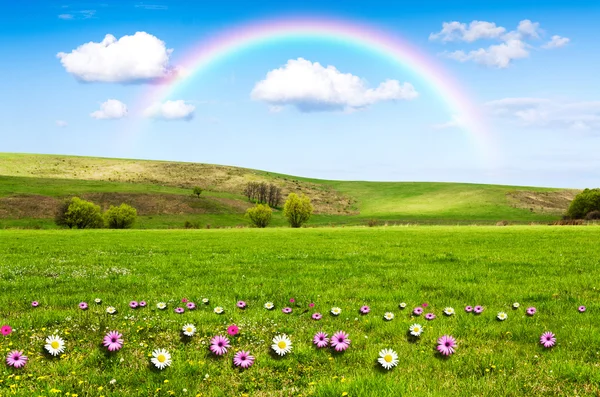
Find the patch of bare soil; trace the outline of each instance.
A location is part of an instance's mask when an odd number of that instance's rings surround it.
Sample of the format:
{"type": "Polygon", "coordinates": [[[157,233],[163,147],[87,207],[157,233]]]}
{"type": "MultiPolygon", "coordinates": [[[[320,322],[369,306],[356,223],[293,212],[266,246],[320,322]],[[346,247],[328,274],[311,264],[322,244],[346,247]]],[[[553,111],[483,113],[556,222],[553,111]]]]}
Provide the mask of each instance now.
{"type": "Polygon", "coordinates": [[[565,213],[573,199],[581,191],[577,190],[565,189],[565,190],[541,192],[531,191],[512,191],[507,193],[507,198],[513,207],[519,208],[528,209],[532,212],[553,214],[560,215],[565,213]]]}
{"type": "Polygon", "coordinates": [[[23,218],[46,218],[53,217],[57,208],[61,201],[52,197],[33,195],[16,195],[18,196],[0,197],[0,218],[8,219],[23,218]]]}

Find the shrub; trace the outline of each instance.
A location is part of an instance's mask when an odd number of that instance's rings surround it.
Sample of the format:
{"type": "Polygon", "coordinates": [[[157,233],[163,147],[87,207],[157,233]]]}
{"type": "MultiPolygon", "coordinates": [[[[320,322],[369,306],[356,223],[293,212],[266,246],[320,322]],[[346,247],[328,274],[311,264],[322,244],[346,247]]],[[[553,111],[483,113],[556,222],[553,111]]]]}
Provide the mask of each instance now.
{"type": "Polygon", "coordinates": [[[379,222],[378,221],[377,219],[369,219],[367,223],[367,224],[369,227],[373,227],[377,226],[379,222]]]}
{"type": "Polygon", "coordinates": [[[577,195],[571,203],[567,212],[568,216],[575,219],[583,219],[587,214],[591,212],[600,210],[600,189],[596,188],[597,189],[586,189],[582,192],[577,195]]]}
{"type": "Polygon", "coordinates": [[[65,226],[71,228],[83,229],[88,228],[101,228],[103,225],[103,217],[99,206],[91,202],[83,200],[77,197],[74,197],[66,200],[59,208],[55,218],[55,221],[58,226],[65,226]]]}
{"type": "Polygon", "coordinates": [[[272,209],[268,205],[264,204],[257,204],[254,208],[249,208],[246,212],[246,217],[248,217],[253,225],[260,228],[264,228],[269,225],[272,215],[272,209]]]}
{"type": "Polygon", "coordinates": [[[193,188],[193,194],[197,196],[199,198],[203,190],[203,189],[197,186],[193,188]]]}
{"type": "Polygon", "coordinates": [[[589,211],[591,212],[587,213],[585,219],[588,220],[600,220],[600,212],[599,210],[595,210],[593,211],[589,211]]]}
{"type": "Polygon", "coordinates": [[[105,221],[107,227],[113,229],[124,229],[131,228],[135,222],[137,217],[137,210],[131,206],[123,203],[118,207],[111,205],[104,215],[105,221]]]}
{"type": "Polygon", "coordinates": [[[200,223],[198,222],[193,222],[185,220],[184,227],[187,229],[199,229],[200,227],[200,223]]]}
{"type": "Polygon", "coordinates": [[[496,224],[496,226],[506,226],[510,223],[508,221],[504,220],[500,221],[499,220],[496,224]]]}
{"type": "Polygon", "coordinates": [[[314,209],[311,203],[310,198],[304,195],[300,197],[294,193],[290,193],[284,205],[284,215],[288,220],[289,223],[292,228],[299,228],[310,219],[311,216],[314,209]]]}

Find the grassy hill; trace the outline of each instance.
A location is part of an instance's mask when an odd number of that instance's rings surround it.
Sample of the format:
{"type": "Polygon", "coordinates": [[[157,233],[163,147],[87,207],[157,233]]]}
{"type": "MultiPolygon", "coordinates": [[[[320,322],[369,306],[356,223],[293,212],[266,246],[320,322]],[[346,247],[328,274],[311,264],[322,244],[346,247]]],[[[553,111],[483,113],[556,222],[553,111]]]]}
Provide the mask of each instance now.
{"type": "MultiPolygon", "coordinates": [[[[560,218],[577,190],[457,183],[331,181],[298,177],[250,169],[209,164],[28,154],[0,153],[0,227],[53,227],[52,218],[57,205],[65,197],[77,195],[95,202],[106,208],[110,205],[125,202],[135,206],[140,216],[137,228],[182,228],[185,221],[198,223],[202,227],[215,227],[248,225],[242,214],[251,205],[242,193],[246,184],[251,181],[264,181],[274,183],[282,188],[285,196],[291,192],[304,193],[311,197],[316,210],[311,225],[342,224],[364,224],[372,218],[381,222],[438,224],[473,223],[493,224],[501,219],[516,223],[546,222],[560,218]],[[191,195],[192,186],[201,186],[205,191],[199,199],[191,195]]],[[[273,226],[282,226],[286,223],[280,211],[275,211],[273,226]]]]}

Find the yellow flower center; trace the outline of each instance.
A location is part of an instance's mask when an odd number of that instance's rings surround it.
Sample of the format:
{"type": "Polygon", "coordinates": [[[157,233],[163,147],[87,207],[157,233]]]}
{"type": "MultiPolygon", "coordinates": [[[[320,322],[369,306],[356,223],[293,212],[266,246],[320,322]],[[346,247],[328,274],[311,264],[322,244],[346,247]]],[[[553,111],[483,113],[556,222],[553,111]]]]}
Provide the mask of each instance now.
{"type": "Polygon", "coordinates": [[[190,333],[192,332],[192,328],[191,327],[187,327],[186,330],[189,334],[190,333]]]}
{"type": "Polygon", "coordinates": [[[158,355],[157,359],[160,363],[164,363],[166,361],[166,357],[162,354],[158,355]]]}
{"type": "Polygon", "coordinates": [[[419,327],[415,327],[413,331],[417,333],[420,332],[420,328],[419,327]]]}
{"type": "Polygon", "coordinates": [[[393,359],[392,355],[388,354],[384,356],[384,360],[388,363],[390,363],[394,360],[393,359]]]}
{"type": "Polygon", "coordinates": [[[281,349],[285,349],[287,347],[287,343],[285,341],[282,341],[278,342],[278,347],[281,349]]]}
{"type": "Polygon", "coordinates": [[[58,341],[52,341],[54,342],[50,342],[52,343],[50,344],[53,349],[58,349],[60,345],[58,341]]]}

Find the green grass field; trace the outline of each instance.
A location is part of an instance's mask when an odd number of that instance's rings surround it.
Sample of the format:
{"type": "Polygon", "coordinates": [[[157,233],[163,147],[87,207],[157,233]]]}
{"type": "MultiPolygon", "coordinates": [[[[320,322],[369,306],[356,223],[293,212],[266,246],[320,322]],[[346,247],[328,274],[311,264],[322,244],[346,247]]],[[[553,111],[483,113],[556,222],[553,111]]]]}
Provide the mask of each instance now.
{"type": "Polygon", "coordinates": [[[173,231],[0,231],[0,323],[13,326],[15,332],[0,339],[0,350],[24,349],[31,361],[21,370],[0,366],[0,395],[33,396],[242,396],[393,396],[408,395],[471,396],[597,395],[600,391],[600,325],[597,320],[600,309],[599,227],[518,226],[505,227],[410,227],[173,231]],[[210,337],[222,333],[234,322],[242,332],[232,340],[233,350],[246,349],[257,357],[254,366],[244,372],[232,367],[232,351],[220,359],[210,355],[206,343],[210,337]],[[318,331],[347,331],[352,341],[349,349],[340,355],[311,346],[312,335],[318,331]],[[55,332],[66,339],[67,348],[65,356],[53,360],[43,354],[44,338],[55,332]],[[291,354],[279,359],[269,352],[270,339],[281,332],[290,335],[295,345],[291,354]],[[100,345],[103,334],[113,328],[123,333],[126,343],[121,351],[108,356],[100,345]],[[434,353],[435,340],[445,333],[458,338],[457,353],[445,360],[434,353]],[[167,348],[173,356],[173,365],[163,371],[152,370],[148,356],[154,348],[167,348]],[[375,362],[381,348],[393,348],[400,356],[399,366],[386,373],[375,362]],[[198,303],[206,296],[210,304],[177,316],[173,310],[184,297],[198,303]],[[437,318],[430,322],[410,316],[411,309],[426,301],[437,318]],[[408,326],[416,321],[427,327],[417,343],[407,340],[408,326]],[[189,343],[181,342],[178,330],[189,321],[199,329],[189,343]],[[557,335],[557,346],[544,350],[537,341],[545,330],[557,335]],[[484,305],[482,315],[465,314],[464,305],[484,305]],[[127,307],[130,300],[148,300],[148,308],[134,310],[127,307]],[[456,316],[446,318],[441,312],[447,305],[456,308],[456,316]],[[381,318],[385,311],[395,312],[396,318],[388,323],[381,318]],[[539,312],[533,317],[524,316],[527,306],[535,306],[539,312]],[[343,310],[339,318],[327,314],[333,305],[343,310]],[[309,318],[313,310],[325,314],[319,323],[309,318]],[[295,297],[292,315],[280,312],[295,297]],[[158,311],[155,306],[160,300],[169,303],[167,311],[158,311]],[[357,314],[364,303],[372,308],[367,316],[357,314]],[[509,313],[506,322],[495,320],[498,311],[509,313]],[[113,317],[104,312],[109,304],[119,309],[113,317]],[[235,308],[237,300],[249,302],[245,311],[235,308]],[[82,300],[91,304],[87,312],[76,308],[82,300]],[[266,311],[262,304],[273,300],[276,310],[266,311]],[[213,314],[213,307],[224,306],[224,315],[213,314]],[[578,313],[577,306],[587,305],[587,313],[578,313]],[[30,306],[33,299],[42,303],[37,309],[30,306]],[[409,305],[403,312],[397,305],[403,301],[409,305]],[[522,305],[517,311],[510,308],[514,301],[522,305]],[[92,302],[97,296],[103,300],[100,306],[92,302]]]}

